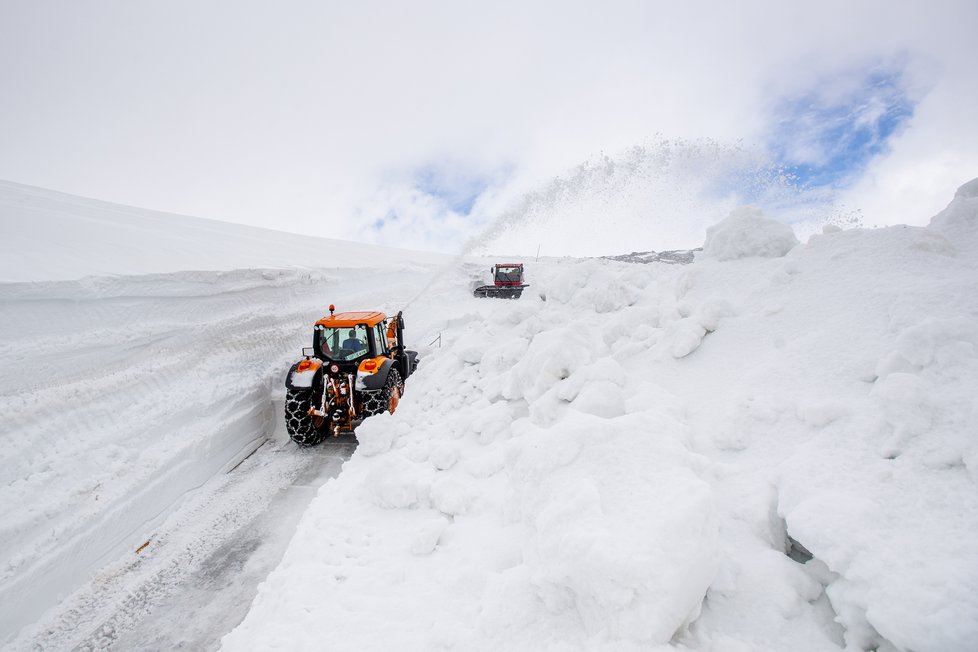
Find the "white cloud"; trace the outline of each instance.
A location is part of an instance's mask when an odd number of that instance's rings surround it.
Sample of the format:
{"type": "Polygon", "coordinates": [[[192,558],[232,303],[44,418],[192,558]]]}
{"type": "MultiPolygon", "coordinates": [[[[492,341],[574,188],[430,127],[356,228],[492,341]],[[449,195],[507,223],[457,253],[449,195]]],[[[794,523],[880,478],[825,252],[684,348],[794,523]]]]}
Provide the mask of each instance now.
{"type": "MultiPolygon", "coordinates": [[[[431,247],[453,248],[480,218],[467,221],[404,187],[404,179],[433,164],[459,165],[468,176],[492,179],[480,210],[504,211],[506,202],[602,151],[614,153],[654,136],[763,141],[770,102],[820,83],[826,72],[904,56],[921,88],[934,88],[892,155],[905,170],[912,159],[967,164],[965,133],[973,121],[954,103],[976,106],[974,84],[952,93],[944,88],[967,83],[978,49],[970,32],[978,21],[974,2],[799,4],[757,1],[727,5],[628,1],[597,4],[579,2],[415,3],[226,2],[196,3],[185,0],[155,5],[107,2],[6,5],[0,12],[0,79],[5,95],[0,110],[0,177],[138,205],[327,236],[366,237],[364,225],[394,209],[411,226],[411,240],[432,233],[431,247]]],[[[913,192],[923,205],[929,187],[917,183],[913,192]]],[[[872,187],[849,198],[869,201],[872,187]]],[[[888,175],[885,158],[873,170],[888,175]]]]}

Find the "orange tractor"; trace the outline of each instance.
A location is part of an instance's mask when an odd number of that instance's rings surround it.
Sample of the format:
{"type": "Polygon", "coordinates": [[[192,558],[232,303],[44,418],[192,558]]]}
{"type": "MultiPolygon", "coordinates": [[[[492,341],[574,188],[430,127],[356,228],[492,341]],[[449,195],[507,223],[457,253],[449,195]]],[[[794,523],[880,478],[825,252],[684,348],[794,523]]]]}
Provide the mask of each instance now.
{"type": "Polygon", "coordinates": [[[334,314],[335,306],[329,305],[330,315],[315,322],[312,347],[303,348],[303,359],[292,366],[286,378],[285,418],[287,430],[292,440],[303,446],[310,446],[318,443],[328,435],[336,436],[350,432],[366,417],[387,411],[393,414],[404,391],[404,380],[416,370],[418,363],[417,352],[405,349],[403,335],[404,323],[402,312],[391,318],[380,312],[349,312],[334,314]]]}

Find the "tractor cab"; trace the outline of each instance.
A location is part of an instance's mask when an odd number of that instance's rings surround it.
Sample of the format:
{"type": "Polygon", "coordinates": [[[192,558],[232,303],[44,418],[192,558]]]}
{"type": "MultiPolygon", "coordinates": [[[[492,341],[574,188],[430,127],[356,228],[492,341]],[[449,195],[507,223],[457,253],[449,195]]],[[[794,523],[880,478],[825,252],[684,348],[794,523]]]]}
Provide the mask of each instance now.
{"type": "Polygon", "coordinates": [[[391,340],[396,341],[396,318],[389,318],[382,312],[345,312],[347,313],[331,314],[315,323],[313,337],[313,355],[318,359],[339,365],[343,371],[350,372],[357,368],[362,360],[380,357],[389,357],[392,351],[391,340]]]}

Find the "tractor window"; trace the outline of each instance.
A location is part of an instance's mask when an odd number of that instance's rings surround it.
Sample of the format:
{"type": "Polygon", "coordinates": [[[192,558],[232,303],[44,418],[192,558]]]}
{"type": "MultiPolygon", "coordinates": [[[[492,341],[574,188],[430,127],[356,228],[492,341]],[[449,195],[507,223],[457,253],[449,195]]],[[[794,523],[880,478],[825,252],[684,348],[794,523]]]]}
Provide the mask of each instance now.
{"type": "Polygon", "coordinates": [[[382,322],[375,325],[373,329],[373,334],[377,347],[377,355],[386,355],[388,352],[388,344],[386,334],[386,328],[382,322]]]}
{"type": "Polygon", "coordinates": [[[391,318],[386,322],[385,327],[386,339],[389,350],[394,350],[398,348],[397,329],[397,318],[391,318]]]}
{"type": "Polygon", "coordinates": [[[314,345],[319,353],[325,358],[341,362],[355,360],[368,352],[367,327],[362,324],[351,327],[334,328],[318,326],[315,332],[314,345]]]}

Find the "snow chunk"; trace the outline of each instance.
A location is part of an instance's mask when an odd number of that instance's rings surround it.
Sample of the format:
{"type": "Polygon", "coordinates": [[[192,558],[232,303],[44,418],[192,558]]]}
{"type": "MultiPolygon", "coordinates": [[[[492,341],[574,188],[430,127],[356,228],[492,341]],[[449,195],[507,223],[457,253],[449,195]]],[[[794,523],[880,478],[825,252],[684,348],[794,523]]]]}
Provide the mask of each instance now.
{"type": "Polygon", "coordinates": [[[973,246],[978,245],[978,177],[960,187],[957,191],[954,198],[945,209],[931,219],[930,228],[938,231],[952,242],[958,244],[967,243],[973,246]]]}
{"type": "Polygon", "coordinates": [[[717,329],[722,318],[734,316],[736,312],[730,302],[723,299],[713,297],[706,301],[695,310],[692,315],[707,332],[712,332],[717,329]]]}
{"type": "Polygon", "coordinates": [[[593,360],[596,352],[594,346],[579,329],[559,328],[536,335],[524,356],[513,368],[513,373],[518,382],[519,394],[515,395],[510,394],[507,398],[523,397],[532,400],[540,397],[555,384],[571,375],[575,370],[588,364],[593,360]]]}
{"type": "Polygon", "coordinates": [[[396,437],[404,433],[405,429],[404,425],[393,420],[389,413],[384,412],[367,421],[358,429],[357,434],[359,444],[358,450],[361,454],[369,456],[383,453],[390,449],[396,437]]]}
{"type": "Polygon", "coordinates": [[[530,528],[531,537],[524,547],[526,574],[540,600],[552,611],[571,609],[580,615],[587,635],[641,644],[664,643],[699,613],[701,601],[716,572],[718,537],[711,489],[689,469],[687,451],[668,430],[651,435],[636,428],[646,420],[627,417],[602,425],[596,417],[563,421],[560,427],[527,438],[516,466],[524,472],[511,476],[512,495],[523,525],[530,528]],[[574,455],[570,442],[588,450],[587,455],[574,455]],[[544,454],[562,441],[569,446],[567,450],[544,454]],[[553,464],[554,454],[562,454],[561,464],[553,464]]]}
{"type": "Polygon", "coordinates": [[[366,487],[373,499],[374,504],[380,507],[390,509],[410,507],[417,505],[424,499],[427,487],[420,476],[418,468],[410,460],[398,455],[389,455],[384,458],[366,475],[366,487]]]}
{"type": "Polygon", "coordinates": [[[669,350],[674,358],[682,358],[690,354],[698,348],[707,332],[703,325],[694,319],[684,318],[670,325],[668,329],[668,341],[671,342],[669,350]]]}
{"type": "Polygon", "coordinates": [[[454,516],[466,513],[471,505],[473,497],[469,484],[456,477],[447,477],[438,480],[431,486],[431,498],[432,506],[443,514],[454,516]]]}
{"type": "Polygon", "coordinates": [[[441,537],[450,524],[449,521],[442,517],[432,517],[422,522],[418,525],[415,533],[415,537],[411,544],[410,551],[415,555],[427,555],[434,551],[441,537]]]}
{"type": "Polygon", "coordinates": [[[790,226],[765,218],[761,209],[752,205],[733,210],[729,216],[717,224],[707,229],[707,235],[703,248],[705,256],[712,257],[722,261],[751,257],[764,257],[771,258],[783,256],[799,242],[790,226]]]}

